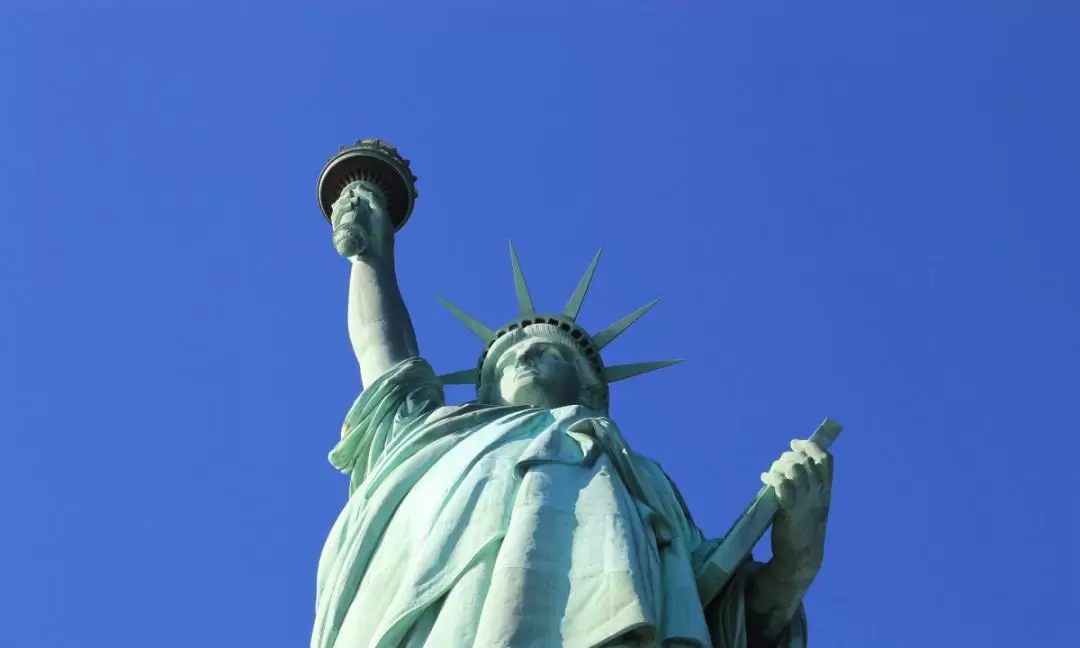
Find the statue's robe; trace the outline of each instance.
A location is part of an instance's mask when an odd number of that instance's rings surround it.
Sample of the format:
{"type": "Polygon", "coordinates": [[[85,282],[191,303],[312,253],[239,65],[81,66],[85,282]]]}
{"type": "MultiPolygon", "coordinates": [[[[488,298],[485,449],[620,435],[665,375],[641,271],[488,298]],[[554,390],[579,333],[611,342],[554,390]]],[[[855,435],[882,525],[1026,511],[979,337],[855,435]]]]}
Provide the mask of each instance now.
{"type": "MultiPolygon", "coordinates": [[[[341,440],[329,457],[334,466],[350,475],[350,496],[330,533],[319,561],[313,648],[501,648],[628,646],[683,646],[745,648],[747,633],[743,592],[747,569],[740,570],[716,600],[703,610],[695,584],[694,572],[717,541],[708,541],[692,521],[674,485],[656,463],[630,451],[611,420],[580,406],[545,409],[480,405],[445,406],[442,385],[424,360],[416,358],[401,362],[364,391],[346,417],[341,440]]],[[[789,648],[805,645],[805,621],[801,609],[777,645],[789,648]]]]}

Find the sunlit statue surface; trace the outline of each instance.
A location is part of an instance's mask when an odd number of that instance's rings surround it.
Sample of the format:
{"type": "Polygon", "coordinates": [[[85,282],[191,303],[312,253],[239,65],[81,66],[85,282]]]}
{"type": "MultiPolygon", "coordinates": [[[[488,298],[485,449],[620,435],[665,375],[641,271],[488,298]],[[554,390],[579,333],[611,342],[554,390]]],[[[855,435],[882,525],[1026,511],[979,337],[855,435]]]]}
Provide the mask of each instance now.
{"type": "MultiPolygon", "coordinates": [[[[806,645],[806,621],[801,601],[822,565],[832,468],[831,456],[811,440],[795,440],[760,478],[775,490],[779,510],[773,523],[771,560],[742,562],[716,595],[703,600],[697,582],[720,538],[710,539],[696,526],[675,485],[656,462],[636,453],[608,414],[609,384],[669,365],[669,361],[607,367],[600,352],[652,306],[647,305],[592,336],[576,322],[600,254],[593,261],[564,309],[557,314],[536,312],[513,248],[510,253],[520,316],[494,331],[447,302],[448,307],[483,343],[477,367],[439,377],[420,354],[394,272],[394,232],[410,214],[414,195],[407,163],[387,144],[369,139],[337,156],[353,161],[320,182],[320,200],[331,219],[335,249],[351,262],[347,328],[361,371],[363,391],[348,413],[330,463],[350,477],[350,495],[329,535],[319,561],[315,621],[311,645],[318,648],[491,648],[660,646],[797,647],[806,645]],[[476,384],[477,400],[459,406],[445,403],[443,384],[476,384]]],[[[656,408],[696,408],[703,428],[717,426],[713,404],[655,401],[656,408]]]]}

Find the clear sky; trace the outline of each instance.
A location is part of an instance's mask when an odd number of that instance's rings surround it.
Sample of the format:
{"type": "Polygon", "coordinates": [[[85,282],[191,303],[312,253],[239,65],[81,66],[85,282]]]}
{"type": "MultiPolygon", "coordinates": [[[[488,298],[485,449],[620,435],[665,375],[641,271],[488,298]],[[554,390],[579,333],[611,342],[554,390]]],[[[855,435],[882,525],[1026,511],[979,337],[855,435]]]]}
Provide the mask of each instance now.
{"type": "Polygon", "coordinates": [[[433,298],[442,294],[493,327],[516,313],[506,240],[514,239],[538,306],[560,309],[597,247],[606,250],[580,321],[595,331],[656,296],[661,304],[604,354],[609,364],[685,356],[688,363],[613,388],[613,414],[634,448],[659,460],[680,486],[700,526],[721,535],[757,490],[759,472],[827,415],[843,423],[825,567],[807,600],[812,646],[1066,646],[1075,643],[1080,581],[1077,570],[1080,210],[1080,6],[1070,2],[676,3],[568,3],[500,10],[475,3],[289,3],[71,2],[7,0],[0,13],[0,646],[218,647],[306,645],[313,620],[315,567],[324,538],[347,494],[347,480],[325,460],[360,384],[344,325],[348,264],[336,255],[315,199],[316,175],[338,146],[368,136],[387,138],[413,161],[421,195],[398,243],[399,277],[425,356],[442,372],[473,365],[478,343],[433,298]]]}

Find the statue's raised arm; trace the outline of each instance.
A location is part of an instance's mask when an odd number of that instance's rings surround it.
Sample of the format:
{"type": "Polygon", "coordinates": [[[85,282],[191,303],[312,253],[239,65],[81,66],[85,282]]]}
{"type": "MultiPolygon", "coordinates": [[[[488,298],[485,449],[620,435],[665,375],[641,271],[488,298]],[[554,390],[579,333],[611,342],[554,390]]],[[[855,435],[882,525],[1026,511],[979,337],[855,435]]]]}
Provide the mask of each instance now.
{"type": "Polygon", "coordinates": [[[351,262],[348,303],[348,332],[360,368],[364,388],[400,362],[418,354],[414,330],[397,282],[394,259],[394,234],[408,217],[416,194],[407,161],[403,160],[392,147],[378,140],[363,140],[355,146],[344,149],[327,164],[319,183],[320,204],[333,225],[333,243],[338,252],[351,262]]]}

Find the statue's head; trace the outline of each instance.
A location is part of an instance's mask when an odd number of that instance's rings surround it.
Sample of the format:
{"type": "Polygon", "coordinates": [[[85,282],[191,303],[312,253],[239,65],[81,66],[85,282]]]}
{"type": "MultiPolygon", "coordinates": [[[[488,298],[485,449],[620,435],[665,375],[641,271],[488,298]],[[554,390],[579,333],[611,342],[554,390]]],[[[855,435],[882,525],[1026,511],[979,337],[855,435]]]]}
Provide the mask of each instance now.
{"type": "Polygon", "coordinates": [[[605,411],[607,407],[607,384],[593,363],[585,357],[575,339],[555,325],[543,323],[518,328],[501,337],[489,348],[480,370],[479,399],[489,403],[553,408],[567,405],[580,404],[598,411],[605,411]]]}
{"type": "Polygon", "coordinates": [[[495,332],[443,299],[444,304],[486,344],[476,368],[440,376],[445,384],[473,384],[477,386],[478,400],[483,403],[554,408],[577,403],[600,413],[606,413],[608,408],[608,384],[673,364],[680,361],[649,362],[605,367],[599,352],[653,306],[655,300],[592,336],[575,322],[600,256],[598,251],[563,312],[557,315],[536,313],[516,255],[511,245],[511,258],[521,316],[495,332]]]}

